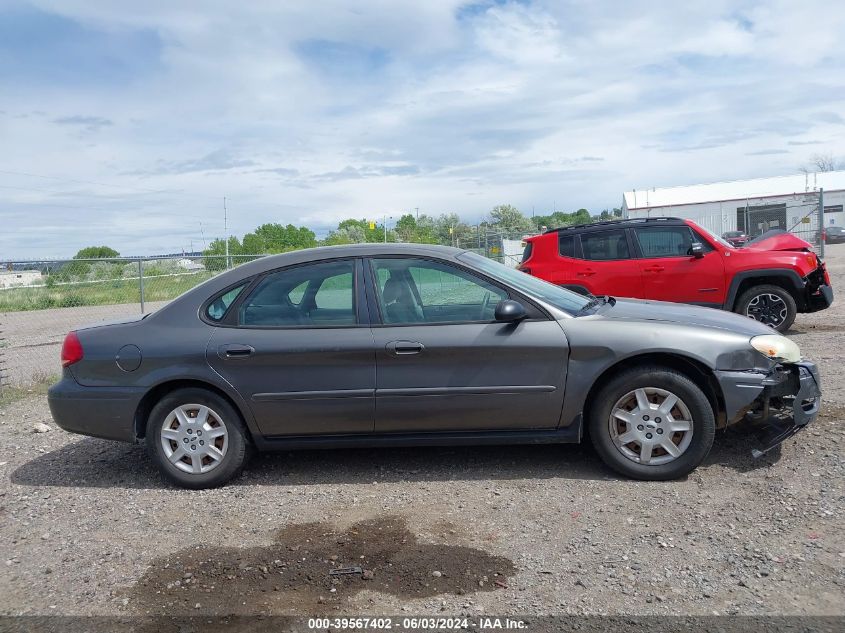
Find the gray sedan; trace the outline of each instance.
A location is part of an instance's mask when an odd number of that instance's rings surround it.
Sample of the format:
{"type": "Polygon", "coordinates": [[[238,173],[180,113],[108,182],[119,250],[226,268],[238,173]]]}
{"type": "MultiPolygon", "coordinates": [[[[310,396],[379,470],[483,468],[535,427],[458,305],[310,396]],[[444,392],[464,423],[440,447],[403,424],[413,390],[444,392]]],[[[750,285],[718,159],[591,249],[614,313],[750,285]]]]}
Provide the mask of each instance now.
{"type": "Polygon", "coordinates": [[[820,407],[819,377],[814,364],[802,360],[795,343],[754,320],[716,310],[658,302],[582,296],[506,267],[469,251],[435,246],[376,244],[312,249],[259,259],[214,277],[154,313],[116,323],[81,328],[67,335],[62,352],[63,376],[48,392],[55,422],[71,432],[129,442],[143,441],[164,475],[179,485],[197,489],[220,485],[239,473],[252,451],[335,447],[580,442],[586,432],[606,465],[631,478],[661,480],[683,476],[695,468],[709,452],[717,429],[748,418],[762,430],[759,455],[813,421],[820,407]]]}

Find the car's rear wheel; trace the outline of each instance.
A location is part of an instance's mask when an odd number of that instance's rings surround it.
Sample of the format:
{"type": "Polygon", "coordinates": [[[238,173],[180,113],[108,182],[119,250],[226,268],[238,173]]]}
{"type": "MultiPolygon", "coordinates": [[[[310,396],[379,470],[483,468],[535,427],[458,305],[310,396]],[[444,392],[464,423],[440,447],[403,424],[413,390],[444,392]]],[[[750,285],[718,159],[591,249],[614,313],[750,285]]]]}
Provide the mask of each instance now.
{"type": "Polygon", "coordinates": [[[148,450],[162,473],[170,480],[180,486],[195,489],[209,488],[221,485],[237,475],[245,464],[248,454],[248,439],[240,416],[226,400],[214,392],[197,388],[187,388],[174,391],[166,395],[152,410],[147,423],[146,440],[148,450]]]}
{"type": "Polygon", "coordinates": [[[797,312],[797,308],[795,300],[789,292],[780,286],[766,284],[756,286],[743,293],[737,302],[735,312],[759,321],[781,332],[787,331],[794,322],[797,312]]]}
{"type": "Polygon", "coordinates": [[[697,467],[710,451],[715,433],[715,416],[706,395],[686,375],[669,368],[650,366],[629,370],[615,376],[599,390],[590,406],[589,431],[594,447],[606,464],[621,474],[637,479],[652,480],[667,480],[684,476],[697,467]]]}

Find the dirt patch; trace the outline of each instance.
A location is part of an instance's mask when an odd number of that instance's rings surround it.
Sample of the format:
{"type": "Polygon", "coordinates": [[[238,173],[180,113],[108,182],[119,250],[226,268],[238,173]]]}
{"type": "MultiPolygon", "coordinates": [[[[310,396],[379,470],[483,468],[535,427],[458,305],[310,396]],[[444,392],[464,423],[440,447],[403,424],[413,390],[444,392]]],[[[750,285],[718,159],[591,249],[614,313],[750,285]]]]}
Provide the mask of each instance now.
{"type": "Polygon", "coordinates": [[[139,613],[179,615],[196,614],[211,615],[324,613],[334,605],[341,604],[364,589],[412,598],[428,597],[443,593],[458,594],[507,588],[507,579],[516,572],[512,561],[473,548],[446,544],[420,543],[401,517],[389,516],[357,523],[342,532],[325,523],[308,523],[289,526],[278,532],[274,543],[265,547],[236,548],[188,547],[170,556],[154,559],[149,569],[127,594],[130,608],[139,613]],[[341,573],[345,569],[355,569],[350,573],[341,573]]]}

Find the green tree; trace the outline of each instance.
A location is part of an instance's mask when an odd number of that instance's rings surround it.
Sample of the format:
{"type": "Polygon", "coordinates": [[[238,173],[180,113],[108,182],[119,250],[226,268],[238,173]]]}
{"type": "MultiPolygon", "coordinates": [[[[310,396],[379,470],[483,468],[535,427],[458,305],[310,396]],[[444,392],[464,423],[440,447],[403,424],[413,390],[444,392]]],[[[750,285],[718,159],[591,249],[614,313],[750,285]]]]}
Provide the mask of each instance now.
{"type": "Polygon", "coordinates": [[[107,246],[91,246],[80,249],[73,259],[85,259],[108,258],[116,258],[120,256],[119,252],[107,246]]]}
{"type": "Polygon", "coordinates": [[[399,218],[394,229],[397,240],[401,242],[416,243],[434,244],[438,243],[432,223],[418,223],[414,215],[406,214],[399,218]]]}
{"type": "MultiPolygon", "coordinates": [[[[225,249],[226,243],[223,239],[219,238],[214,240],[209,244],[208,248],[203,251],[203,255],[205,255],[204,263],[207,269],[213,271],[222,270],[227,267],[225,256],[225,249]]],[[[229,255],[231,256],[243,254],[243,247],[237,237],[231,236],[229,239],[229,255]]],[[[236,259],[234,263],[240,263],[236,259]]]]}
{"type": "Polygon", "coordinates": [[[305,227],[297,227],[291,224],[285,226],[275,223],[271,224],[267,223],[258,227],[252,232],[244,235],[241,251],[245,254],[257,254],[280,253],[317,246],[315,233],[305,227]]]}
{"type": "Polygon", "coordinates": [[[549,229],[578,224],[586,224],[595,221],[587,209],[579,209],[578,211],[570,213],[557,211],[549,215],[534,216],[533,221],[536,230],[542,230],[543,226],[549,229]]]}
{"type": "Polygon", "coordinates": [[[506,232],[524,232],[532,230],[533,226],[531,220],[524,215],[515,207],[511,205],[498,205],[491,210],[490,217],[494,230],[506,232]]]}
{"type": "MultiPolygon", "coordinates": [[[[324,244],[331,245],[361,243],[372,243],[384,241],[384,225],[373,223],[374,228],[370,228],[370,222],[367,220],[347,219],[339,223],[337,229],[331,231],[324,241],[324,244]]],[[[395,241],[393,231],[388,231],[388,241],[395,241]]]]}

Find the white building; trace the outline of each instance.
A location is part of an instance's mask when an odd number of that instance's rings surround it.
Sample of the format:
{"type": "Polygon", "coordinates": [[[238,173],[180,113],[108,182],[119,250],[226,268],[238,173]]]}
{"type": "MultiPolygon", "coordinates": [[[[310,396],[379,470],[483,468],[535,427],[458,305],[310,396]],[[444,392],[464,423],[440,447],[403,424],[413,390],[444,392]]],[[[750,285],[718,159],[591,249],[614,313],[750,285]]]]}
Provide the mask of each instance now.
{"type": "Polygon", "coordinates": [[[845,226],[845,171],[834,171],[676,187],[634,190],[623,193],[623,216],[630,218],[668,216],[690,219],[718,234],[741,229],[754,237],[768,230],[779,228],[807,235],[819,234],[818,218],[819,192],[823,188],[824,206],[824,226],[845,226]]]}
{"type": "Polygon", "coordinates": [[[0,273],[0,288],[9,288],[19,286],[24,286],[39,283],[41,279],[41,275],[40,271],[29,270],[11,271],[2,270],[0,273]]]}

